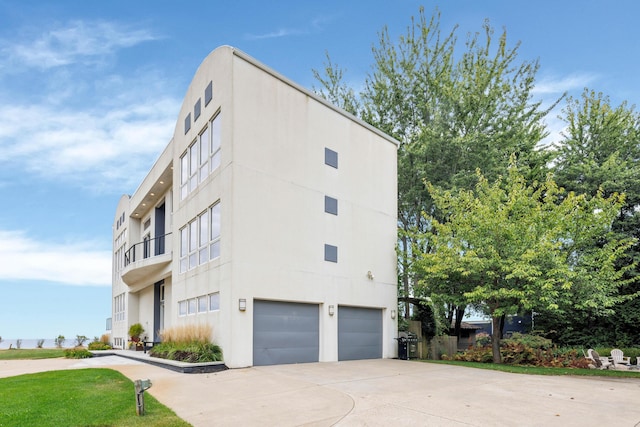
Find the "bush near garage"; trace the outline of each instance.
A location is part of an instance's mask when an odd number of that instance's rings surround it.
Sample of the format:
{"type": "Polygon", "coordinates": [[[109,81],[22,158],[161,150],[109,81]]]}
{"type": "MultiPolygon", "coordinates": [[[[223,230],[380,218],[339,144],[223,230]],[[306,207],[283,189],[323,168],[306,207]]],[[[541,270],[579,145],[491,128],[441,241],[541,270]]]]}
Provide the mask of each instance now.
{"type": "MultiPolygon", "coordinates": [[[[581,351],[571,348],[559,348],[553,345],[552,341],[543,337],[533,335],[514,333],[511,338],[501,340],[501,356],[504,364],[533,366],[556,367],[588,368],[588,363],[581,351]]],[[[452,360],[491,363],[493,359],[490,345],[473,347],[463,352],[453,355],[452,360]]]]}

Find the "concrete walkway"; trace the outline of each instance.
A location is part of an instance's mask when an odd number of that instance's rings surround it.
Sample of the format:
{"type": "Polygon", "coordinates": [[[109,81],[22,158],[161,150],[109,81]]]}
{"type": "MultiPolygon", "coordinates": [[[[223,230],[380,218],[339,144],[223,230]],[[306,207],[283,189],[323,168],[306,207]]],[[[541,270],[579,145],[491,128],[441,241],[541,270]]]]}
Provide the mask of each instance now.
{"type": "Polygon", "coordinates": [[[47,370],[95,367],[108,367],[119,371],[132,380],[147,378],[152,380],[153,386],[148,392],[194,426],[224,426],[228,425],[257,426],[512,426],[640,426],[640,377],[624,379],[593,377],[558,377],[523,375],[445,365],[396,360],[372,360],[256,367],[203,374],[184,374],[116,356],[105,356],[86,360],[57,359],[21,361],[0,361],[0,377],[47,370]]]}

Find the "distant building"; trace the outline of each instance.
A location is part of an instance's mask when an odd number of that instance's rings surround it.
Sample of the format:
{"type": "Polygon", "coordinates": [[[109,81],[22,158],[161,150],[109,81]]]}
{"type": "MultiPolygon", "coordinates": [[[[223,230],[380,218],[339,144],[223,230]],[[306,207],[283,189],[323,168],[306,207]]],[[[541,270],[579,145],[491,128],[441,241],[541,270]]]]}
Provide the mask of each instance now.
{"type": "Polygon", "coordinates": [[[113,225],[113,283],[112,344],[126,349],[128,325],[139,322],[146,328],[148,340],[160,341],[160,331],[177,325],[208,324],[213,328],[212,340],[223,348],[225,364],[230,367],[287,363],[395,357],[397,332],[396,237],[397,183],[396,169],[397,141],[339,109],[232,47],[221,47],[213,51],[198,68],[185,97],[172,138],[134,194],[120,198],[113,225]]]}

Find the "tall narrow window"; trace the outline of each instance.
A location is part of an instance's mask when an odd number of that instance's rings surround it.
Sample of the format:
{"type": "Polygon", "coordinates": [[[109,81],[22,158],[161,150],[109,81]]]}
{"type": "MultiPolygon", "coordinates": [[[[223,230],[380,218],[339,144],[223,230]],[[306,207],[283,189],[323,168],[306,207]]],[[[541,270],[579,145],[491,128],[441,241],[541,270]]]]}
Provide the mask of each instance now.
{"type": "Polygon", "coordinates": [[[188,270],[188,265],[188,227],[184,226],[180,231],[180,272],[182,273],[188,270]]]}
{"type": "Polygon", "coordinates": [[[221,114],[216,115],[211,122],[211,145],[210,154],[211,158],[210,163],[210,171],[212,172],[219,167],[221,161],[220,157],[221,143],[221,114]]]}
{"type": "Polygon", "coordinates": [[[198,145],[195,141],[189,148],[189,154],[190,158],[189,161],[189,192],[192,192],[197,187],[198,179],[198,145]]]}
{"type": "Polygon", "coordinates": [[[184,124],[184,133],[187,134],[191,127],[191,115],[190,113],[185,117],[184,124]]]}
{"type": "Polygon", "coordinates": [[[193,220],[188,224],[189,230],[189,270],[197,266],[198,259],[197,256],[197,239],[198,235],[197,228],[197,221],[193,220]]]}
{"type": "Polygon", "coordinates": [[[208,227],[209,223],[208,217],[209,212],[205,211],[198,217],[199,227],[199,243],[198,247],[199,255],[199,263],[202,264],[206,263],[209,259],[208,251],[209,239],[208,227]]]}
{"type": "Polygon", "coordinates": [[[200,117],[201,113],[201,99],[198,99],[194,106],[194,123],[200,117]]]}
{"type": "Polygon", "coordinates": [[[210,243],[209,247],[210,251],[210,259],[216,258],[220,256],[220,244],[221,224],[220,217],[221,213],[220,204],[219,202],[210,208],[211,233],[210,238],[210,243]]]}
{"type": "Polygon", "coordinates": [[[181,200],[185,199],[188,194],[189,171],[188,166],[189,159],[188,155],[188,151],[181,156],[180,161],[181,175],[180,186],[180,190],[181,200]]]}
{"type": "Polygon", "coordinates": [[[205,128],[205,129],[199,136],[199,175],[199,181],[201,182],[208,176],[209,172],[209,160],[210,146],[209,139],[210,135],[209,128],[205,128]]]}
{"type": "Polygon", "coordinates": [[[212,99],[212,93],[213,95],[212,88],[212,83],[211,80],[205,90],[205,106],[207,106],[212,99]]]}

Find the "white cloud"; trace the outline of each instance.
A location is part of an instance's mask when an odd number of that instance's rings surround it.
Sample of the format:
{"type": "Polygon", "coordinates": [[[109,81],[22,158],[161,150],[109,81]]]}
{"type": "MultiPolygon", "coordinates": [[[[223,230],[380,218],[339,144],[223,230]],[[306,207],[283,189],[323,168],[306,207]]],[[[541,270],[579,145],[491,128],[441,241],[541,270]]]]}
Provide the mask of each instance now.
{"type": "Polygon", "coordinates": [[[577,90],[581,90],[597,79],[598,75],[583,73],[581,74],[571,74],[566,76],[558,77],[556,76],[543,78],[535,84],[533,91],[533,95],[546,94],[563,94],[561,93],[577,90]]]}
{"type": "Polygon", "coordinates": [[[315,32],[322,32],[325,25],[334,19],[330,16],[317,16],[311,20],[308,24],[309,29],[297,28],[280,28],[274,31],[261,34],[245,34],[245,38],[249,40],[258,40],[293,36],[306,35],[315,32]]]}
{"type": "Polygon", "coordinates": [[[135,188],[142,176],[169,141],[175,125],[175,115],[179,107],[178,100],[160,97],[142,102],[130,104],[125,100],[115,105],[87,111],[61,108],[55,105],[0,105],[0,164],[13,165],[44,178],[60,178],[87,188],[107,188],[116,183],[121,190],[135,188]],[[21,116],[26,120],[15,120],[21,116]]]}
{"type": "Polygon", "coordinates": [[[282,28],[268,33],[260,34],[246,34],[245,38],[252,40],[257,40],[275,38],[285,37],[295,35],[299,35],[307,33],[300,30],[294,29],[290,29],[282,28]]]}
{"type": "Polygon", "coordinates": [[[98,245],[90,242],[59,244],[54,244],[39,242],[30,238],[23,231],[0,230],[0,276],[0,280],[26,280],[55,282],[65,284],[83,286],[110,286],[111,280],[111,261],[112,253],[108,250],[103,251],[94,249],[98,245]]]}
{"type": "Polygon", "coordinates": [[[146,29],[133,29],[118,23],[99,21],[95,22],[75,21],[66,25],[43,32],[33,36],[23,34],[18,41],[0,40],[0,57],[4,58],[0,63],[0,67],[6,70],[19,69],[23,67],[31,68],[46,69],[68,65],[78,62],[85,63],[91,63],[100,62],[101,58],[112,54],[118,49],[130,47],[141,43],[159,38],[146,29]]]}
{"type": "Polygon", "coordinates": [[[107,74],[99,67],[80,70],[70,65],[94,61],[115,60],[117,50],[155,39],[150,30],[142,29],[131,29],[118,23],[76,21],[64,27],[41,30],[39,35],[23,41],[0,40],[0,69],[13,63],[18,65],[5,79],[14,78],[17,85],[5,84],[0,93],[0,167],[16,169],[46,179],[58,179],[92,190],[116,189],[121,193],[135,188],[172,136],[180,103],[170,92],[176,85],[152,69],[139,70],[135,73],[107,74]],[[19,84],[28,81],[38,82],[36,86],[19,84]],[[38,69],[53,68],[48,73],[40,73],[38,69]]]}

